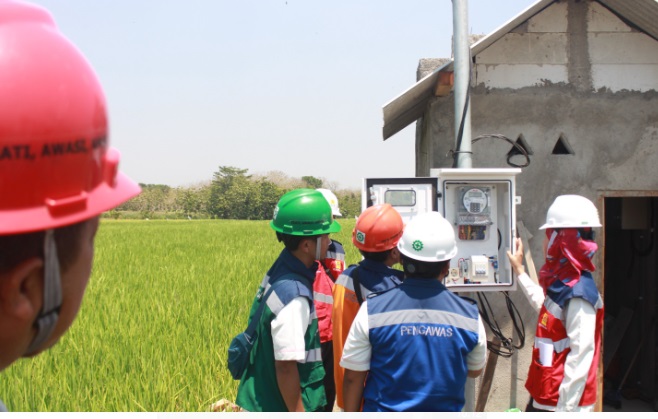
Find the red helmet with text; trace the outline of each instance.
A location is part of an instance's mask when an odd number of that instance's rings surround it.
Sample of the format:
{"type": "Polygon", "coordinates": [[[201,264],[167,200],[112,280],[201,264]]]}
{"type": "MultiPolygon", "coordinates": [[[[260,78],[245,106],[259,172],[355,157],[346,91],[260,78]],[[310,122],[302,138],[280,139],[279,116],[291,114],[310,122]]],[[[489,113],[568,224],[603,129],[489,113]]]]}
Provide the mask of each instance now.
{"type": "Polygon", "coordinates": [[[17,1],[0,1],[0,235],[23,233],[54,228],[82,221],[109,210],[141,192],[139,186],[118,171],[119,151],[109,147],[106,103],[103,91],[94,71],[78,49],[60,33],[49,13],[41,7],[17,1]]]}

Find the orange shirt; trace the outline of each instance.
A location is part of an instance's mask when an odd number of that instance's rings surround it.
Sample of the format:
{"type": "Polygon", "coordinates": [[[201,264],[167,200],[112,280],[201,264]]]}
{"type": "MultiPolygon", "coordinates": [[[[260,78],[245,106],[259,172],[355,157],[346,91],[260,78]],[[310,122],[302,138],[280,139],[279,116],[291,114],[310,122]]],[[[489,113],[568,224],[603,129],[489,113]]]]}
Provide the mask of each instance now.
{"type": "MultiPolygon", "coordinates": [[[[344,370],[340,365],[344,345],[353,321],[360,307],[354,288],[352,273],[356,266],[350,266],[338,278],[335,284],[333,294],[333,311],[332,316],[333,334],[334,375],[336,391],[336,402],[340,408],[344,409],[343,398],[343,386],[344,370]]],[[[358,273],[362,299],[366,298],[368,294],[389,289],[401,283],[403,276],[403,272],[391,268],[380,262],[364,259],[358,264],[359,272],[358,273]]]]}

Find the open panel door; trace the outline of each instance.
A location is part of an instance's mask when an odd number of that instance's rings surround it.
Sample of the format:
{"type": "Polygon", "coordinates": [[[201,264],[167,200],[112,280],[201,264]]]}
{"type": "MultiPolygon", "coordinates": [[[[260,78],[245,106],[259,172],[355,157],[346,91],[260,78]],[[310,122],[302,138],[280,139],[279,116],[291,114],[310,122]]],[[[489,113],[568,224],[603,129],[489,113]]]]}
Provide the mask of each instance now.
{"type": "Polygon", "coordinates": [[[377,204],[387,203],[393,206],[401,215],[406,224],[418,214],[425,212],[437,211],[437,191],[438,179],[435,177],[427,177],[425,178],[372,178],[364,179],[362,195],[362,211],[371,206],[377,204]]]}

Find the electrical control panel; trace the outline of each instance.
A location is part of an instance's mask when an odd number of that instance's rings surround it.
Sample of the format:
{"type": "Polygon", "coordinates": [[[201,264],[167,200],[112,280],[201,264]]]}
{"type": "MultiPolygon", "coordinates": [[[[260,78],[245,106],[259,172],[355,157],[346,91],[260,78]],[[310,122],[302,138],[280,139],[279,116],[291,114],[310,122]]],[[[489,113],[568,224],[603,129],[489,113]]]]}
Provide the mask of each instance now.
{"type": "Polygon", "coordinates": [[[485,291],[510,291],[516,289],[516,282],[506,255],[507,250],[512,250],[516,233],[516,213],[515,178],[522,170],[513,168],[505,169],[460,169],[430,169],[430,177],[406,178],[374,178],[364,179],[362,195],[362,210],[377,203],[389,203],[399,212],[406,224],[418,214],[429,211],[438,211],[453,225],[458,251],[457,256],[451,259],[449,272],[443,283],[454,291],[474,292],[485,291]]]}
{"type": "Polygon", "coordinates": [[[456,291],[489,291],[512,290],[516,288],[515,280],[505,252],[512,249],[516,232],[515,191],[515,178],[521,169],[432,169],[430,174],[438,178],[438,210],[453,226],[458,249],[458,255],[451,260],[449,273],[445,280],[446,286],[456,291]]]}

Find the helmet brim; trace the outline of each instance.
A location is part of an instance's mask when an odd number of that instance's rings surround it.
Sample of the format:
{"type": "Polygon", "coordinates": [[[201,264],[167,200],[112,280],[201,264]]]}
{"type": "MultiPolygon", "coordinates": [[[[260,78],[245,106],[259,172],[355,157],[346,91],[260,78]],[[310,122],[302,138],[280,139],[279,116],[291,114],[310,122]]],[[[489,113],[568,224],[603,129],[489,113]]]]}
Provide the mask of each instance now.
{"type": "Polygon", "coordinates": [[[603,226],[599,223],[595,224],[583,225],[563,225],[549,224],[547,223],[538,228],[540,229],[538,230],[555,229],[563,229],[572,228],[576,229],[583,228],[599,228],[603,226]]]}
{"type": "Polygon", "coordinates": [[[0,235],[20,234],[56,228],[77,223],[101,214],[106,211],[112,209],[138,195],[141,191],[139,185],[119,171],[115,179],[115,185],[111,186],[102,181],[95,189],[87,193],[86,201],[84,207],[80,210],[57,216],[53,214],[46,205],[28,209],[22,208],[4,211],[0,211],[0,235]]]}

